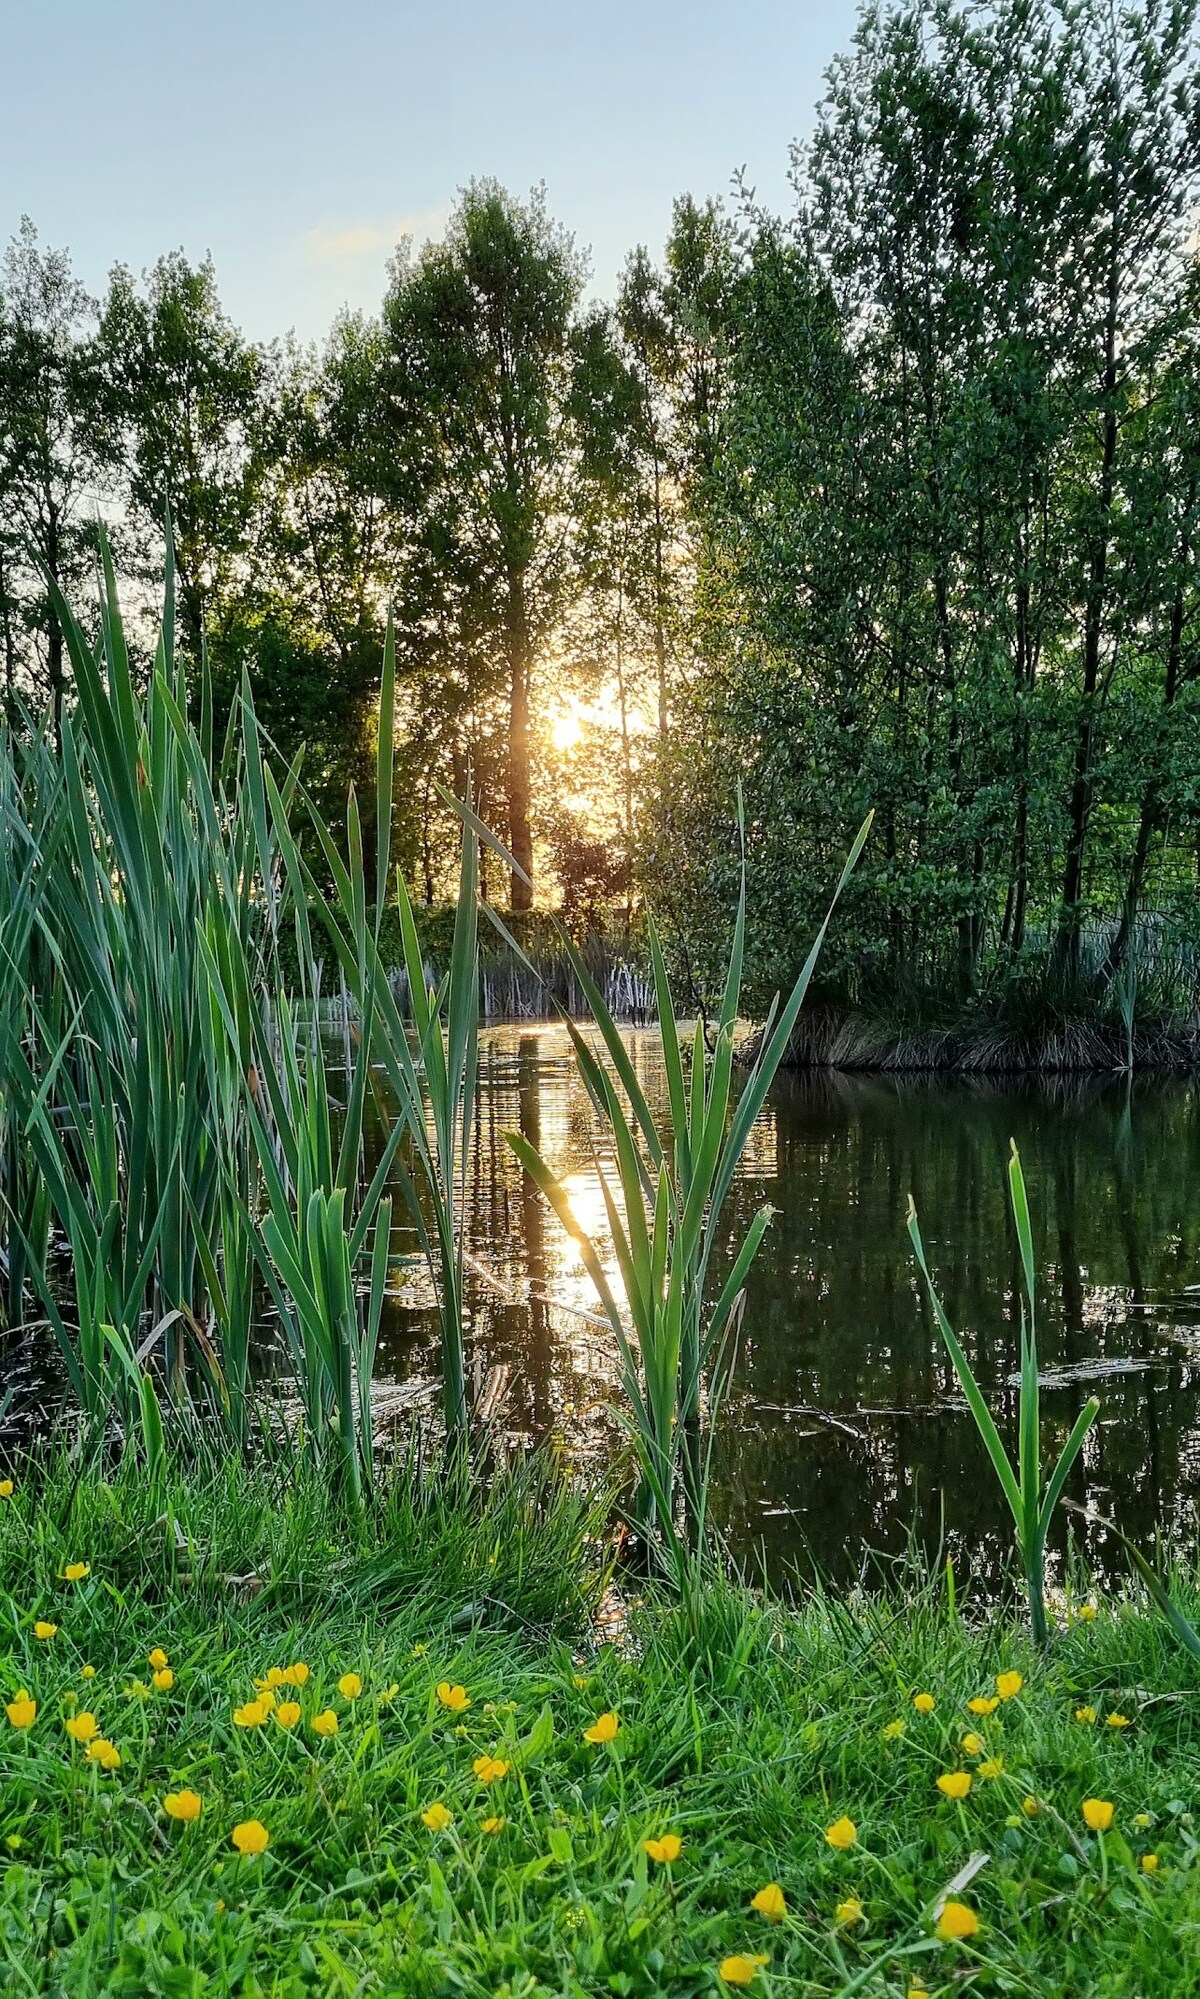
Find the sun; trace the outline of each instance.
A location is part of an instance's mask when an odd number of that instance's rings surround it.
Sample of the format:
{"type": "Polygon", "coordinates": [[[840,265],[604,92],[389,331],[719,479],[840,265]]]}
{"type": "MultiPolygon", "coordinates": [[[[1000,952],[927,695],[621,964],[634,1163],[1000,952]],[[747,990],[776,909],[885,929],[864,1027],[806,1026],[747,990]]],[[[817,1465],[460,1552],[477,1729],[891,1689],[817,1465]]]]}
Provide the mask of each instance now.
{"type": "Polygon", "coordinates": [[[555,751],[560,754],[566,753],[577,745],[582,735],[582,728],[578,715],[571,710],[558,716],[552,726],[552,742],[555,751]]]}

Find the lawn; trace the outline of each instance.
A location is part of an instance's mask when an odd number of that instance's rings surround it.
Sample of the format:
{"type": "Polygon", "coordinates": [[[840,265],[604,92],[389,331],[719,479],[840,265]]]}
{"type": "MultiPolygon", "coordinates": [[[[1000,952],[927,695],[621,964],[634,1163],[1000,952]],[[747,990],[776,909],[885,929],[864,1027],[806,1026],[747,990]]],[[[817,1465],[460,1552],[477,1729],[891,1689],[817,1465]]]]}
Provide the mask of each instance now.
{"type": "Polygon", "coordinates": [[[497,1478],[486,1497],[438,1476],[403,1477],[350,1529],[316,1481],[223,1469],[153,1491],[131,1474],[73,1476],[61,1465],[18,1468],[0,1514],[0,1981],[4,1994],[505,1994],[703,1994],[746,1988],[757,1994],[1183,1994],[1200,1987],[1200,1733],[1194,1664],[1134,1601],[1077,1594],[1042,1658],[1011,1619],[919,1575],[841,1601],[810,1595],[794,1610],[715,1580],[689,1616],[647,1594],[611,1642],[596,1642],[594,1612],[603,1581],[597,1509],[532,1470],[497,1478]]]}

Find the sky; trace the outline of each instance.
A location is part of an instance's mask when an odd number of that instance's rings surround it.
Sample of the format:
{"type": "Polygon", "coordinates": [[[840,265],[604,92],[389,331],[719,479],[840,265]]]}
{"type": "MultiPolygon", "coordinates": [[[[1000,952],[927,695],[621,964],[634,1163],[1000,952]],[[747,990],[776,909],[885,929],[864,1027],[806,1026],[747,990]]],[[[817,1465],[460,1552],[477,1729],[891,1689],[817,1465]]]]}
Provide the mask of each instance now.
{"type": "Polygon", "coordinates": [[[320,338],[341,305],[377,310],[388,256],[398,237],[437,235],[460,187],[472,177],[492,175],[520,194],[544,181],[550,211],[591,253],[593,292],[609,297],[626,254],[639,241],[660,252],[677,194],[724,195],[740,167],[769,206],[788,208],[789,143],[810,133],[826,64],[851,38],[854,0],[614,0],[582,6],[569,0],[423,0],[190,0],[0,0],[5,99],[0,129],[0,238],[7,239],[27,212],[47,245],[70,249],[78,276],[96,293],[116,260],[138,271],[180,246],[194,261],[211,251],[225,308],[251,338],[320,338]]]}

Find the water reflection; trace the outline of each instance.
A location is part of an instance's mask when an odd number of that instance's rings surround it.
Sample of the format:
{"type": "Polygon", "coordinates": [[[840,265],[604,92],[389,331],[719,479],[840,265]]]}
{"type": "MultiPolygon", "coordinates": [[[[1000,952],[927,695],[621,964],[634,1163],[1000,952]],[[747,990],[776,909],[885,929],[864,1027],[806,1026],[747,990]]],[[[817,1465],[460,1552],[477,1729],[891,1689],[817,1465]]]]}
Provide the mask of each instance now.
{"type": "MultiPolygon", "coordinates": [[[[764,1200],[778,1209],[750,1285],[736,1376],[716,1454],[720,1515],[736,1547],[762,1547],[777,1571],[807,1546],[825,1567],[842,1573],[864,1544],[896,1547],[916,1517],[927,1540],[937,1538],[940,1510],[972,1551],[996,1544],[1004,1523],[987,1464],[919,1298],[903,1221],[910,1188],[918,1203],[932,1267],[990,1398],[1015,1407],[1017,1250],[1005,1204],[1008,1138],[1019,1142],[1035,1213],[1045,1417],[1060,1440],[1090,1392],[1101,1395],[1102,1413],[1073,1486],[1145,1541],[1158,1521],[1193,1532],[1200,1485],[1200,1108],[1194,1085],[1018,1087],[792,1075],[780,1079],[756,1128],[729,1204],[727,1252],[764,1200]]],[[[503,1135],[516,1128],[544,1152],[612,1266],[587,1104],[563,1029],[544,1026],[487,1030],[481,1052],[481,1102],[468,1227],[473,1348],[479,1364],[511,1367],[505,1421],[519,1435],[558,1438],[577,1458],[612,1448],[618,1371],[614,1349],[574,1246],[518,1168],[503,1135]]],[[[415,1289],[396,1298],[385,1331],[380,1367],[400,1378],[437,1369],[434,1319],[415,1289]]],[[[640,1083],[657,1106],[666,1096],[659,1041],[653,1030],[632,1030],[628,1041],[640,1083]]]]}

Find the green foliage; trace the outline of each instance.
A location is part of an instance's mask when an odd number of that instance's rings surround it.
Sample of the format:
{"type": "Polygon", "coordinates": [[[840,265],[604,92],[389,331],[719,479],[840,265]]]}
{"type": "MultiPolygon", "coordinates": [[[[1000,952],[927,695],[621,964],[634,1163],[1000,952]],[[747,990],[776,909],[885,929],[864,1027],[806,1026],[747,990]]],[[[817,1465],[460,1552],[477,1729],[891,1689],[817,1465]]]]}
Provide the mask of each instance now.
{"type": "Polygon", "coordinates": [[[930,1275],[914,1203],[910,1195],[908,1227],[917,1260],[940,1331],[1014,1522],[1026,1583],[1033,1642],[1044,1646],[1049,1635],[1045,1604],[1045,1549],[1048,1530],[1072,1469],[1099,1411],[1099,1401],[1091,1397],[1081,1410],[1045,1482],[1041,1470],[1042,1433],[1039,1412],[1039,1384],[1036,1334],[1035,1267],[1027,1198],[1016,1143],[1012,1143],[1009,1171],[1010,1195],[1022,1273],[1020,1385],[1018,1419],[1018,1461],[1014,1467],[966,1355],[944,1311],[930,1275]]]}

